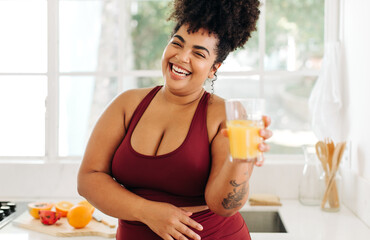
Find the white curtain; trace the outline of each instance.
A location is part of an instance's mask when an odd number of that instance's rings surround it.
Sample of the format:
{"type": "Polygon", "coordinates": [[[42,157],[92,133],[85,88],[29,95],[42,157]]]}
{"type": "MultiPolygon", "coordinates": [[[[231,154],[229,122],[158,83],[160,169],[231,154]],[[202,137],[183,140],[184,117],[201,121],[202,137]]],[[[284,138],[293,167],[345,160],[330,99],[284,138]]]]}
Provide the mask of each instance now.
{"type": "Polygon", "coordinates": [[[311,93],[309,100],[309,106],[312,118],[312,127],[315,134],[319,140],[324,140],[324,138],[328,137],[334,140],[335,142],[342,141],[347,130],[343,124],[343,97],[342,90],[343,76],[342,45],[339,39],[339,12],[339,0],[326,0],[325,7],[325,48],[323,62],[318,79],[311,93]]]}

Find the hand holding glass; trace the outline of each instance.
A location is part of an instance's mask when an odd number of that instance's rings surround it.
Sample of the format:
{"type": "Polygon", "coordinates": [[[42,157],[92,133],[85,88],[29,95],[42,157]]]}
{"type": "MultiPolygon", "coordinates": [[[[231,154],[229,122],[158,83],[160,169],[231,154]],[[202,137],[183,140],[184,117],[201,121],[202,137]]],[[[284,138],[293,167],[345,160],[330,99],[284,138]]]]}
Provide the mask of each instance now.
{"type": "Polygon", "coordinates": [[[264,99],[252,98],[248,99],[234,99],[226,100],[225,104],[226,108],[227,126],[230,145],[230,161],[244,161],[249,162],[262,161],[262,153],[258,150],[258,145],[263,142],[259,134],[260,129],[264,127],[263,119],[262,119],[265,103],[264,99]]]}

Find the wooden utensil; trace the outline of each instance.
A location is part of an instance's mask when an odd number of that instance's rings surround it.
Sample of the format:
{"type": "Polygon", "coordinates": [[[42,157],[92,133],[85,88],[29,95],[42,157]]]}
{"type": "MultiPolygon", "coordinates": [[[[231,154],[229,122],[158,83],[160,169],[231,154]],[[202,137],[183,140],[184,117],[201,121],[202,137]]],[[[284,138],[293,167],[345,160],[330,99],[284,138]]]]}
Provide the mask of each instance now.
{"type": "Polygon", "coordinates": [[[327,152],[328,156],[328,161],[329,169],[332,169],[332,165],[333,155],[335,147],[334,143],[331,139],[327,138],[326,141],[327,150],[328,150],[327,152]]]}
{"type": "Polygon", "coordinates": [[[324,171],[327,177],[328,175],[328,157],[327,148],[325,143],[321,141],[318,141],[315,146],[316,150],[316,153],[318,157],[322,164],[324,171]]]}
{"type": "MultiPolygon", "coordinates": [[[[322,164],[325,176],[325,185],[327,186],[329,180],[329,176],[330,170],[328,167],[328,150],[327,146],[324,142],[320,141],[318,141],[315,146],[317,155],[322,164]]],[[[330,202],[332,203],[332,198],[330,198],[330,202]]]]}
{"type": "MultiPolygon", "coordinates": [[[[334,142],[330,138],[326,138],[325,141],[325,143],[327,151],[328,171],[330,173],[332,169],[332,165],[334,152],[335,148],[334,142]]],[[[334,207],[338,207],[338,204],[340,203],[337,202],[338,198],[338,196],[337,198],[338,192],[337,187],[335,183],[335,178],[334,181],[333,186],[332,188],[328,198],[329,198],[329,202],[330,206],[334,207]]],[[[329,180],[330,174],[326,173],[325,181],[326,185],[327,186],[328,186],[328,182],[329,180]]]]}
{"type": "MultiPolygon", "coordinates": [[[[339,142],[335,148],[333,156],[332,168],[330,174],[330,176],[325,193],[322,201],[321,206],[323,209],[325,206],[325,204],[329,195],[330,190],[332,187],[335,181],[336,172],[338,169],[340,164],[341,158],[342,158],[346,143],[344,142],[340,143],[339,142]]],[[[339,200],[337,195],[336,193],[336,198],[335,205],[330,207],[339,207],[339,200]]]]}

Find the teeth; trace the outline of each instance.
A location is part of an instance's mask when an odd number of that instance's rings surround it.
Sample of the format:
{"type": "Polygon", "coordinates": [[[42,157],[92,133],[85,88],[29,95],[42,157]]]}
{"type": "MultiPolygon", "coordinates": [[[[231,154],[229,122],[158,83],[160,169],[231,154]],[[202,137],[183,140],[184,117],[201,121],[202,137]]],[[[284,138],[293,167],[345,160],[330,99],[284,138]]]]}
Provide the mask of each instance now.
{"type": "Polygon", "coordinates": [[[172,72],[176,75],[181,76],[185,76],[187,75],[183,73],[179,73],[173,70],[172,72]]]}
{"type": "Polygon", "coordinates": [[[191,73],[187,71],[174,65],[172,65],[172,72],[176,74],[177,75],[181,76],[185,76],[191,73]]]}

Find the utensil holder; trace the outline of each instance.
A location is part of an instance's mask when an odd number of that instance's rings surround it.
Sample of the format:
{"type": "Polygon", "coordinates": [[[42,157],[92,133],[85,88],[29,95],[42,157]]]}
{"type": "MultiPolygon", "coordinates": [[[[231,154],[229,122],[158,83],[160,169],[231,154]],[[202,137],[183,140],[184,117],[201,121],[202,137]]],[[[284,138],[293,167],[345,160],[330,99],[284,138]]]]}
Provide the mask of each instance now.
{"type": "Polygon", "coordinates": [[[328,178],[324,171],[320,179],[323,183],[322,186],[325,186],[322,191],[322,197],[321,208],[323,211],[332,212],[336,212],[340,210],[341,193],[340,188],[341,190],[341,180],[342,180],[340,175],[337,171],[334,176],[328,178]]]}

